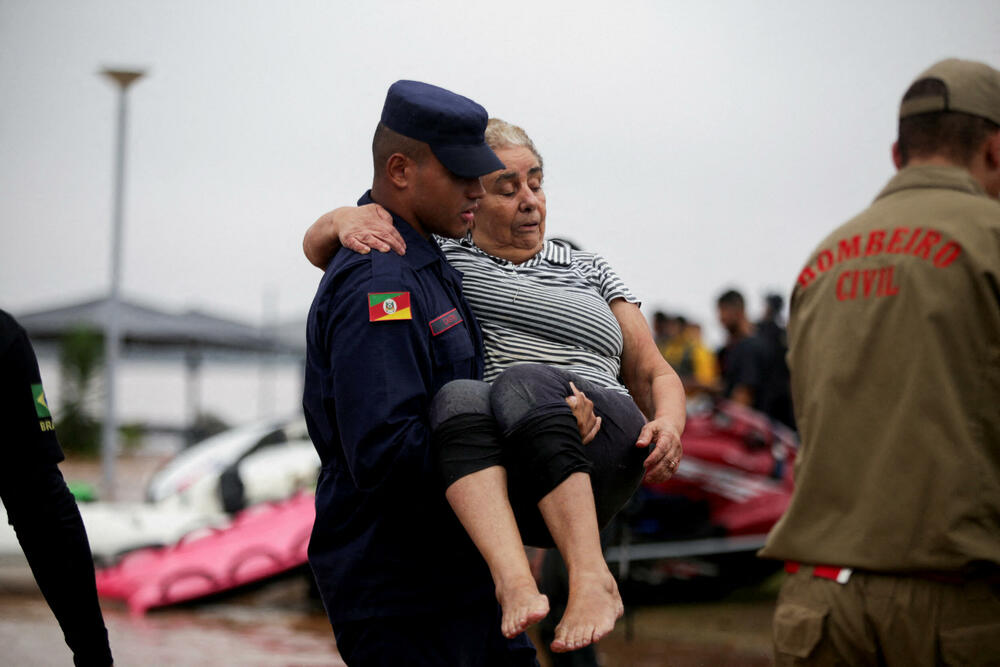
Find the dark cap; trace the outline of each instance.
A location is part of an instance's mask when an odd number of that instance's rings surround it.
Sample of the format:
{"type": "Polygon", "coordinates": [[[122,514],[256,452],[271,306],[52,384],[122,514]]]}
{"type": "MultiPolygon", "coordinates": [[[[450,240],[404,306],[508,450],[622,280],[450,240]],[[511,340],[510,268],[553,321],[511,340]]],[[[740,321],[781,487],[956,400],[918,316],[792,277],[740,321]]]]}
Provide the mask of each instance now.
{"type": "Polygon", "coordinates": [[[447,169],[459,177],[475,178],[505,167],[485,142],[484,134],[488,119],[486,110],[474,101],[442,88],[417,81],[401,80],[393,84],[388,90],[381,117],[381,123],[397,133],[428,144],[432,152],[447,169]]]}
{"type": "Polygon", "coordinates": [[[961,112],[984,118],[1000,125],[1000,71],[980,62],[955,59],[948,59],[937,63],[918,76],[914,82],[932,78],[943,83],[945,88],[944,94],[939,95],[921,96],[902,102],[899,115],[900,119],[920,114],[941,111],[961,112]]]}

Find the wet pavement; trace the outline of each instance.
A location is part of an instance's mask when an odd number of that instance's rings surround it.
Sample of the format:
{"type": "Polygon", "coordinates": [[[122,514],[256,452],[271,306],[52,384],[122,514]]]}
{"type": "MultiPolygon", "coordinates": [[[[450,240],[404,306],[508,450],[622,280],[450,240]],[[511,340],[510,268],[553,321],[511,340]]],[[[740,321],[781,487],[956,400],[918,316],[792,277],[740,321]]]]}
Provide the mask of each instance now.
{"type": "MultiPolygon", "coordinates": [[[[213,665],[282,666],[339,666],[344,664],[337,654],[332,632],[319,603],[309,598],[308,583],[300,572],[282,579],[213,600],[151,612],[143,617],[132,617],[123,605],[101,601],[117,667],[160,665],[201,666],[213,665]]],[[[704,602],[635,607],[596,648],[604,667],[766,666],[771,664],[770,623],[774,605],[773,586],[736,594],[722,602],[704,602]]],[[[23,558],[3,558],[0,567],[0,667],[72,665],[72,659],[59,628],[36,587],[23,558]]],[[[139,500],[147,479],[161,462],[143,457],[121,460],[119,499],[139,500]]],[[[99,480],[98,462],[70,462],[61,466],[67,479],[99,480]]]]}
{"type": "Polygon", "coordinates": [[[774,606],[773,598],[735,602],[710,602],[641,607],[633,612],[632,617],[619,622],[614,632],[598,645],[598,654],[606,666],[651,667],[765,667],[772,664],[772,654],[770,629],[774,606]]]}
{"type": "MultiPolygon", "coordinates": [[[[309,608],[305,581],[293,578],[264,586],[257,590],[206,603],[161,610],[139,617],[130,615],[123,606],[101,601],[117,666],[177,665],[206,666],[210,665],[285,666],[342,666],[329,625],[322,611],[309,608]]],[[[0,664],[26,666],[72,665],[71,654],[64,644],[60,630],[43,599],[23,581],[14,586],[7,567],[4,583],[0,588],[0,664]]]]}
{"type": "MultiPolygon", "coordinates": [[[[152,612],[143,617],[131,617],[125,608],[112,604],[103,604],[116,666],[163,665],[331,666],[344,665],[337,654],[332,632],[322,611],[309,603],[306,582],[293,577],[252,591],[209,602],[152,612]]],[[[619,623],[614,632],[597,646],[602,665],[635,667],[764,666],[771,664],[769,631],[773,600],[753,600],[737,602],[695,603],[638,608],[619,623]]],[[[0,665],[37,666],[72,665],[71,655],[44,600],[31,589],[30,577],[20,577],[21,584],[12,585],[8,567],[0,589],[0,665]]]]}

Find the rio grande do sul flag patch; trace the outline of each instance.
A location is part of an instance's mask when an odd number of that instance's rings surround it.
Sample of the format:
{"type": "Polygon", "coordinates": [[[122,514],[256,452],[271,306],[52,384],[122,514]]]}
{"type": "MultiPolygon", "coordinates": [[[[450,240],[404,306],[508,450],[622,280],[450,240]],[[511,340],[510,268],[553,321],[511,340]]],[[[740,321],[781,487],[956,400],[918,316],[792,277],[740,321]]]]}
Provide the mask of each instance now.
{"type": "Polygon", "coordinates": [[[368,293],[369,322],[396,320],[411,320],[410,292],[389,292],[387,293],[368,293]]]}

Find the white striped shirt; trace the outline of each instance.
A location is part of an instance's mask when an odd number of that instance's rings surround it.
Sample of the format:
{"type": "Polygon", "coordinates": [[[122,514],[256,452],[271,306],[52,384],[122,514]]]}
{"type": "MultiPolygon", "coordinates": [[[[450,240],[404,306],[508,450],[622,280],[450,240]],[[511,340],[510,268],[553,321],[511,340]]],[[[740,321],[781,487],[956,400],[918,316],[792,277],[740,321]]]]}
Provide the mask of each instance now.
{"type": "Polygon", "coordinates": [[[619,378],[623,339],[620,327],[609,306],[611,301],[620,297],[633,304],[638,301],[604,258],[594,253],[578,251],[559,241],[545,241],[542,251],[526,262],[518,264],[484,253],[468,236],[460,240],[436,238],[450,264],[463,274],[463,291],[475,314],[483,332],[485,348],[485,381],[491,381],[505,369],[517,363],[534,362],[566,368],[601,386],[627,393],[619,378]]]}

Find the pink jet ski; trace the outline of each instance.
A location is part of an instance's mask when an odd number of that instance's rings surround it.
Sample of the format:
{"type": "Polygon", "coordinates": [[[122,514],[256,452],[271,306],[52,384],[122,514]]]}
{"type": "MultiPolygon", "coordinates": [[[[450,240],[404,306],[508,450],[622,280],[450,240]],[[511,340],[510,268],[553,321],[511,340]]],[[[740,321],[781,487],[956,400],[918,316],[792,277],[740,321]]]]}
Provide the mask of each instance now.
{"type": "Polygon", "coordinates": [[[276,575],[304,564],[307,559],[307,549],[315,514],[313,493],[300,493],[284,501],[257,504],[241,512],[226,527],[202,529],[192,532],[172,546],[143,549],[129,553],[117,565],[97,570],[97,591],[101,597],[125,601],[133,614],[143,614],[146,610],[190,600],[229,590],[276,575]]]}

